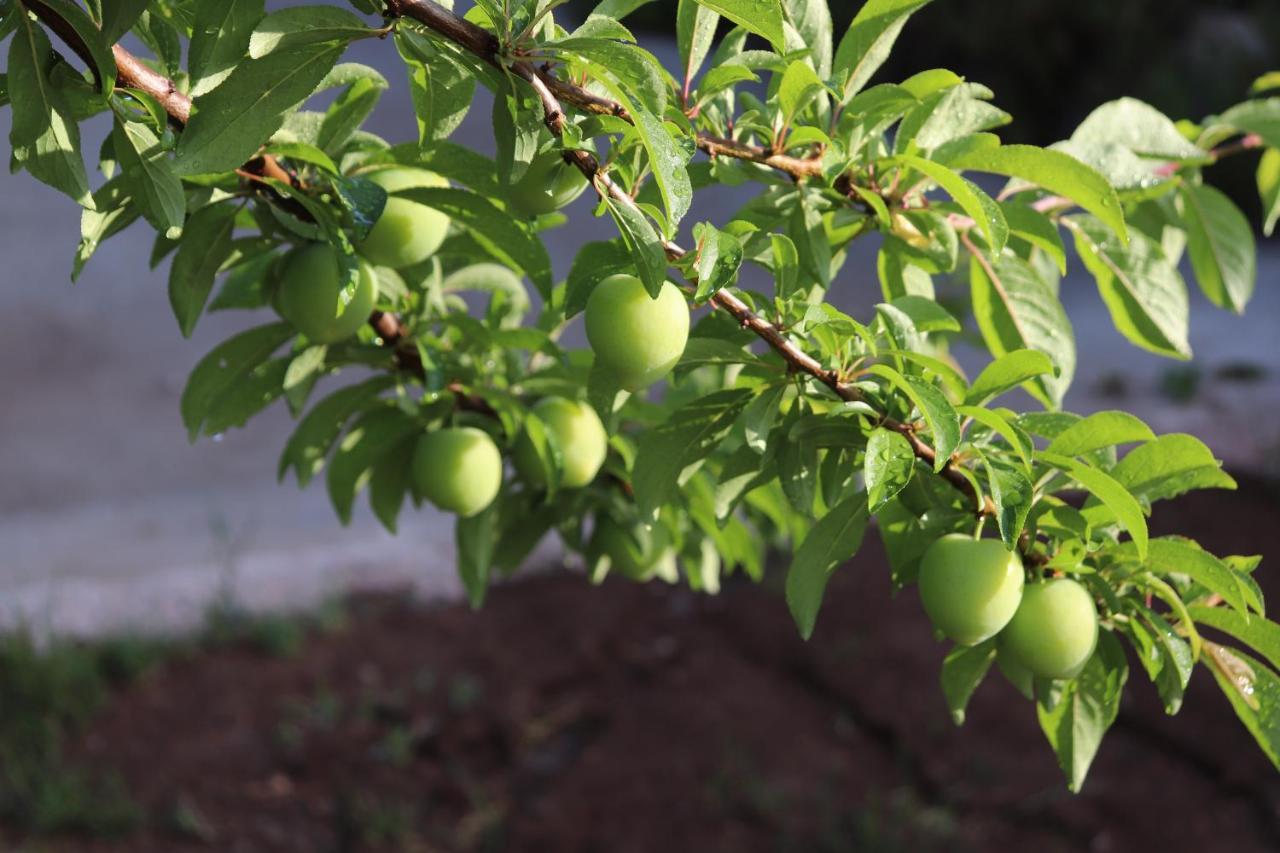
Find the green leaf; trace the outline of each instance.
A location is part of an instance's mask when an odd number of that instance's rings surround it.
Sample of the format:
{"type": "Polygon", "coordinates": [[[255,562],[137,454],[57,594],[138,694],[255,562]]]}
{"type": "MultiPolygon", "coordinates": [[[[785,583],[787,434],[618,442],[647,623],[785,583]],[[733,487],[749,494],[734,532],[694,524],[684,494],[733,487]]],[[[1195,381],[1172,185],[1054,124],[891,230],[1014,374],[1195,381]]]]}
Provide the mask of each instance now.
{"type": "MultiPolygon", "coordinates": [[[[1261,609],[1255,595],[1223,561],[1188,540],[1174,537],[1162,537],[1151,540],[1145,557],[1140,551],[1136,558],[1157,575],[1184,575],[1212,592],[1221,596],[1226,603],[1247,617],[1248,604],[1252,601],[1261,609]]],[[[1133,547],[1131,543],[1126,543],[1113,550],[1117,557],[1128,558],[1133,547]]]]}
{"type": "Polygon", "coordinates": [[[1211,653],[1210,668],[1218,684],[1247,730],[1252,734],[1264,753],[1276,767],[1280,770],[1280,678],[1263,664],[1244,653],[1217,646],[1211,653]]]}
{"type": "Polygon", "coordinates": [[[635,45],[610,39],[572,37],[550,43],[545,48],[558,54],[576,57],[591,64],[593,69],[603,73],[591,75],[616,94],[620,87],[636,99],[651,113],[660,116],[664,113],[666,104],[666,88],[663,81],[663,70],[651,54],[635,45]]]}
{"type": "Polygon", "coordinates": [[[853,556],[860,548],[868,520],[868,509],[865,494],[858,493],[837,504],[812,527],[797,549],[786,576],[786,597],[789,608],[803,638],[807,640],[811,637],[828,580],[835,568],[853,556]]]}
{"type": "Polygon", "coordinates": [[[148,221],[162,234],[183,227],[186,208],[186,200],[181,181],[174,173],[166,151],[162,148],[160,140],[147,124],[121,119],[116,122],[113,133],[114,149],[132,196],[139,204],[148,221]]]}
{"type": "Polygon", "coordinates": [[[933,385],[918,377],[903,375],[884,364],[876,364],[868,368],[868,372],[883,377],[891,382],[910,398],[925,419],[932,434],[936,456],[933,470],[941,472],[960,443],[959,418],[955,410],[943,394],[933,385]]]}
{"type": "Polygon", "coordinates": [[[824,89],[822,81],[810,65],[806,61],[796,60],[788,65],[781,78],[778,90],[778,100],[784,123],[789,125],[824,89]]]}
{"type": "Polygon", "coordinates": [[[973,646],[955,646],[948,654],[942,664],[940,676],[942,690],[955,725],[959,726],[964,723],[966,706],[973,693],[985,677],[996,657],[995,639],[993,638],[973,646]]]}
{"type": "Polygon", "coordinates": [[[1086,146],[1110,143],[1117,144],[1141,156],[1170,160],[1198,160],[1207,157],[1206,152],[1187,140],[1172,121],[1152,106],[1134,98],[1124,97],[1098,106],[1077,128],[1071,138],[1072,142],[1086,146]]]}
{"type": "Polygon", "coordinates": [[[832,61],[832,20],[828,2],[824,0],[783,0],[783,8],[786,19],[794,28],[799,42],[810,50],[810,58],[820,77],[825,79],[830,77],[832,61]]]}
{"type": "Polygon", "coordinates": [[[1217,306],[1242,313],[1254,290],[1257,276],[1256,248],[1252,227],[1246,217],[1225,194],[1211,186],[1183,184],[1179,192],[1183,202],[1188,252],[1197,282],[1206,296],[1217,306]]]}
{"type": "Polygon", "coordinates": [[[1186,285],[1175,265],[1168,260],[1159,245],[1139,232],[1134,232],[1127,246],[1121,245],[1110,231],[1090,217],[1073,217],[1066,220],[1075,236],[1077,252],[1095,279],[1117,329],[1135,345],[1171,358],[1188,359],[1192,356],[1188,338],[1189,306],[1186,285]]]}
{"type": "Polygon", "coordinates": [[[168,283],[169,299],[183,337],[190,337],[204,308],[218,271],[232,253],[232,235],[237,208],[230,203],[218,203],[200,208],[188,218],[183,231],[183,237],[171,265],[168,283]]]}
{"type": "Polygon", "coordinates": [[[993,257],[1000,254],[1008,238],[1009,228],[1000,205],[978,186],[944,165],[912,155],[899,155],[893,160],[917,171],[934,181],[948,194],[981,229],[986,238],[993,257]]]}
{"type": "Polygon", "coordinates": [[[140,216],[140,210],[126,192],[123,178],[118,175],[97,190],[93,196],[94,209],[84,208],[81,212],[81,238],[74,258],[71,276],[73,282],[77,280],[89,258],[93,255],[101,242],[118,233],[131,224],[140,216]]]}
{"type": "Polygon", "coordinates": [[[901,434],[885,429],[875,429],[869,438],[864,459],[864,480],[870,512],[876,513],[908,484],[914,471],[915,456],[910,444],[901,434]]]}
{"type": "Polygon", "coordinates": [[[1280,147],[1280,96],[1266,99],[1257,99],[1244,102],[1221,114],[1213,123],[1226,125],[1244,133],[1254,133],[1260,136],[1267,145],[1273,147],[1280,147]]]}
{"type": "Polygon", "coordinates": [[[750,31],[763,37],[779,51],[785,51],[785,42],[782,10],[779,0],[696,0],[699,4],[719,13],[728,19],[750,31]]]}
{"type": "Polygon", "coordinates": [[[1221,469],[1221,463],[1213,455],[1212,451],[1197,438],[1186,434],[1167,434],[1134,449],[1121,459],[1111,472],[1113,477],[1131,492],[1149,502],[1175,497],[1193,489],[1212,488],[1236,489],[1236,482],[1221,469]]]}
{"type": "Polygon", "coordinates": [[[677,42],[680,53],[684,81],[691,81],[705,60],[712,46],[719,19],[719,15],[706,6],[698,5],[692,0],[679,0],[676,20],[677,42]]]}
{"type": "Polygon", "coordinates": [[[370,411],[358,419],[339,443],[326,472],[326,487],[336,513],[343,525],[349,524],[356,494],[365,485],[374,467],[383,456],[422,428],[418,421],[397,408],[385,407],[370,411]]]}
{"type": "Polygon", "coordinates": [[[54,60],[53,50],[43,29],[24,13],[15,14],[18,23],[10,44],[8,59],[8,94],[11,101],[10,139],[13,159],[37,179],[66,194],[86,208],[93,205],[80,149],[79,129],[72,114],[59,91],[52,86],[46,72],[54,60]]]}
{"type": "Polygon", "coordinates": [[[927,4],[931,0],[869,0],[861,8],[837,47],[831,71],[836,80],[843,80],[841,101],[845,103],[862,89],[887,58],[895,41],[910,15],[927,4]]]}
{"type": "Polygon", "coordinates": [[[215,409],[223,396],[231,391],[283,344],[295,335],[294,330],[287,323],[273,323],[248,330],[229,339],[213,349],[196,365],[188,379],[182,395],[180,407],[183,422],[192,441],[199,435],[211,411],[215,409]]]}
{"type": "Polygon", "coordinates": [[[419,143],[424,145],[432,141],[446,138],[462,123],[473,101],[476,85],[476,77],[467,67],[444,51],[433,48],[425,37],[402,28],[395,35],[396,46],[406,63],[417,122],[419,143]]]}
{"type": "Polygon", "coordinates": [[[692,187],[687,169],[688,153],[674,139],[665,122],[653,114],[641,103],[630,97],[626,91],[602,77],[601,82],[630,112],[638,135],[649,157],[651,171],[660,191],[667,217],[667,228],[672,234],[692,203],[692,187]]]}
{"type": "Polygon", "coordinates": [[[448,214],[454,223],[467,228],[473,238],[496,258],[506,264],[522,271],[532,280],[544,299],[549,298],[553,284],[550,259],[542,241],[509,213],[500,209],[487,199],[475,193],[455,188],[419,188],[399,192],[397,196],[421,203],[448,214]]]}
{"type": "Polygon", "coordinates": [[[1154,440],[1156,436],[1149,426],[1137,417],[1122,411],[1103,411],[1087,416],[1068,427],[1051,441],[1046,451],[1066,456],[1079,456],[1091,451],[1116,445],[1154,440]]]}
{"type": "Polygon", "coordinates": [[[1256,179],[1264,215],[1263,232],[1268,237],[1272,235],[1277,221],[1280,220],[1280,149],[1270,148],[1264,151],[1257,168],[1256,179]]]}
{"type": "Polygon", "coordinates": [[[1070,322],[1053,288],[1024,260],[1005,253],[991,266],[974,257],[970,265],[971,296],[974,315],[984,340],[993,356],[999,358],[1021,350],[1036,350],[1045,354],[1057,369],[1057,376],[1042,375],[1029,381],[1027,390],[1051,408],[1059,405],[1074,375],[1076,356],[1074,333],[1070,322]]]}
{"type": "Polygon", "coordinates": [[[103,41],[108,45],[112,45],[123,37],[133,26],[148,4],[148,0],[108,0],[103,5],[100,20],[103,41]]]}
{"type": "Polygon", "coordinates": [[[971,418],[1005,439],[1018,455],[1026,471],[1030,474],[1034,445],[1026,432],[1016,427],[1003,415],[991,410],[974,406],[958,406],[957,411],[962,417],[971,418]]]}
{"type": "Polygon", "coordinates": [[[255,27],[249,40],[248,51],[250,59],[260,59],[272,53],[323,44],[328,47],[371,35],[371,29],[352,13],[333,5],[311,5],[282,9],[268,14],[255,27]]]}
{"type": "Polygon", "coordinates": [[[991,497],[996,509],[996,517],[1001,537],[1008,549],[1013,551],[1023,530],[1034,499],[1034,489],[1032,483],[1024,474],[1013,468],[1007,468],[987,461],[988,480],[991,497]]]}
{"type": "Polygon", "coordinates": [[[252,157],[258,149],[281,125],[285,113],[297,106],[309,96],[341,56],[346,44],[320,42],[289,49],[276,50],[260,58],[240,62],[221,85],[194,100],[194,113],[181,136],[177,149],[176,171],[183,175],[216,173],[233,170],[252,157]]]}
{"type": "Polygon", "coordinates": [[[329,76],[333,77],[335,73],[352,67],[362,69],[367,73],[350,82],[345,91],[336,98],[326,111],[315,141],[319,148],[336,156],[347,142],[366,120],[376,106],[388,84],[385,78],[374,70],[352,63],[336,66],[329,76]]]}
{"type": "Polygon", "coordinates": [[[655,299],[666,281],[667,261],[663,244],[655,228],[638,206],[617,201],[611,196],[605,196],[604,200],[617,225],[635,268],[635,272],[644,284],[647,292],[655,299]]]}
{"type": "Polygon", "coordinates": [[[1129,237],[1120,202],[1116,192],[1103,176],[1085,164],[1065,153],[1024,145],[1004,145],[997,147],[969,148],[947,162],[953,169],[979,171],[1020,178],[1035,184],[1050,192],[1067,197],[1115,231],[1123,244],[1129,237]]]}
{"type": "Polygon", "coordinates": [[[212,90],[228,77],[234,68],[244,57],[248,49],[250,36],[264,14],[264,0],[226,0],[218,3],[196,4],[188,57],[188,71],[191,82],[190,95],[197,98],[212,90]]]}
{"type": "Polygon", "coordinates": [[[1142,507],[1124,485],[1106,473],[1069,457],[1048,453],[1041,453],[1037,456],[1047,463],[1067,473],[1097,498],[1112,512],[1119,523],[1132,537],[1140,558],[1146,559],[1148,544],[1148,531],[1142,507]]]}
{"type": "Polygon", "coordinates": [[[682,471],[688,466],[701,460],[718,445],[750,400],[752,393],[749,389],[732,389],[714,393],[685,404],[671,413],[667,420],[641,433],[633,467],[632,486],[641,518],[653,520],[675,490],[682,471]]]}
{"type": "Polygon", "coordinates": [[[1067,263],[1065,249],[1057,225],[1047,216],[1035,210],[1031,206],[1010,200],[1000,204],[1009,228],[1010,235],[1026,241],[1034,247],[1043,250],[1055,263],[1060,273],[1065,274],[1067,270],[1067,263]]]}
{"type": "Polygon", "coordinates": [[[1128,676],[1128,667],[1122,648],[1109,631],[1101,631],[1097,648],[1078,678],[1063,684],[1059,695],[1051,698],[1043,694],[1037,697],[1037,711],[1041,727],[1055,752],[1071,791],[1079,791],[1104,735],[1117,716],[1123,688],[1128,676]]]}
{"type": "Polygon", "coordinates": [[[961,332],[961,325],[952,314],[932,299],[908,294],[896,298],[887,304],[906,315],[920,332],[961,332]]]}
{"type": "Polygon", "coordinates": [[[285,393],[284,383],[290,359],[285,357],[272,359],[256,366],[239,378],[237,382],[213,402],[206,414],[203,431],[206,435],[218,435],[233,427],[241,427],[252,417],[285,393]]]}
{"type": "Polygon", "coordinates": [[[455,540],[458,556],[458,572],[472,608],[479,608],[484,601],[495,554],[499,502],[496,501],[482,512],[468,517],[458,517],[455,526],[455,540]]]}
{"type": "Polygon", "coordinates": [[[1217,629],[1248,645],[1261,654],[1273,667],[1280,668],[1280,625],[1263,618],[1248,618],[1239,612],[1219,607],[1209,607],[1197,605],[1188,605],[1188,611],[1195,622],[1217,629]]]}
{"type": "Polygon", "coordinates": [[[1000,356],[985,367],[971,385],[966,400],[967,405],[980,405],[1028,381],[1044,375],[1053,373],[1055,369],[1053,363],[1047,355],[1040,351],[1029,349],[1015,349],[1000,356]]]}
{"type": "Polygon", "coordinates": [[[389,451],[373,466],[369,479],[369,495],[371,508],[377,518],[390,533],[396,534],[398,517],[410,485],[411,466],[409,461],[418,437],[411,435],[389,451]]]}
{"type": "Polygon", "coordinates": [[[396,378],[392,376],[378,376],[359,384],[341,388],[315,404],[294,430],[283,451],[278,466],[278,479],[283,480],[288,470],[293,468],[300,487],[307,485],[311,478],[323,468],[326,456],[348,421],[356,412],[366,407],[383,392],[395,384],[396,378]]]}
{"type": "Polygon", "coordinates": [[[697,287],[694,298],[694,302],[704,302],[718,291],[735,283],[743,258],[743,247],[738,238],[729,233],[720,230],[710,223],[698,223],[694,228],[694,236],[698,247],[695,265],[697,287]]]}
{"type": "Polygon", "coordinates": [[[92,60],[91,69],[97,82],[99,91],[105,96],[109,96],[114,89],[116,78],[116,66],[110,45],[105,39],[97,23],[83,7],[73,0],[43,0],[43,4],[48,7],[74,31],[89,53],[92,60]]]}

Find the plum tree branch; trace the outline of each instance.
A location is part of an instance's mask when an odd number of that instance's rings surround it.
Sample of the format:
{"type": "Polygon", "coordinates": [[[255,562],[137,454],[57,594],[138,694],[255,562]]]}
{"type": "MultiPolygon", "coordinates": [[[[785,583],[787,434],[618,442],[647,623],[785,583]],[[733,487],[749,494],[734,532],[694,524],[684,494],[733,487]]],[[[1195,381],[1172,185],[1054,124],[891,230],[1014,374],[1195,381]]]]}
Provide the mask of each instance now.
{"type": "MultiPolygon", "coordinates": [[[[826,367],[791,341],[779,328],[757,314],[739,297],[727,290],[719,290],[708,302],[732,316],[742,327],[754,333],[782,357],[792,371],[807,374],[823,384],[842,400],[867,403],[866,398],[857,387],[843,381],[838,371],[826,367]]],[[[394,17],[411,17],[496,67],[503,67],[497,39],[485,30],[457,16],[431,0],[387,0],[388,14],[394,17]]],[[[530,84],[542,104],[544,123],[557,138],[563,137],[566,120],[565,111],[543,72],[525,60],[515,59],[506,68],[530,84]]],[[[592,153],[579,149],[567,149],[562,153],[565,159],[580,169],[602,195],[606,195],[618,204],[634,208],[637,202],[603,170],[592,153]]],[[[992,501],[979,493],[953,460],[948,460],[938,474],[970,500],[979,516],[991,516],[996,512],[992,501]]],[[[883,415],[879,425],[905,436],[917,457],[933,468],[936,463],[936,451],[919,437],[915,426],[883,415]]],[[[662,246],[669,260],[678,262],[687,252],[673,241],[663,240],[662,246]]]]}

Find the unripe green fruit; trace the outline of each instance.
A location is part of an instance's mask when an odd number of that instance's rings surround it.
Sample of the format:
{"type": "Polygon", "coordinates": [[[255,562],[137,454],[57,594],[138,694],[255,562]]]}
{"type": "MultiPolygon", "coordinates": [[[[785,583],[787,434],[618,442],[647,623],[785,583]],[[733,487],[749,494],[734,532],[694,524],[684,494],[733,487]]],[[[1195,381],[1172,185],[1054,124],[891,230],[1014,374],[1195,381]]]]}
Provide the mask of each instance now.
{"type": "Polygon", "coordinates": [[[660,528],[648,529],[642,526],[637,529],[637,542],[626,529],[611,518],[599,516],[592,538],[592,548],[596,553],[608,556],[610,560],[610,571],[619,573],[632,580],[646,581],[658,576],[669,578],[675,575],[676,555],[660,528]]]}
{"type": "Polygon", "coordinates": [[[668,374],[683,354],[689,331],[689,310],[682,294],[671,282],[664,282],[657,299],[650,298],[640,279],[629,274],[615,274],[599,282],[590,294],[585,311],[586,333],[598,364],[612,373],[620,385],[627,390],[640,391],[668,374]]]}
{"type": "Polygon", "coordinates": [[[359,252],[376,265],[398,268],[410,266],[424,261],[437,250],[445,238],[450,221],[446,214],[419,203],[394,196],[396,192],[418,188],[448,187],[448,181],[441,176],[424,169],[398,167],[377,170],[363,176],[387,190],[389,195],[383,211],[366,237],[357,246],[359,252]]]}
{"type": "MultiPolygon", "coordinates": [[[[532,412],[541,421],[560,450],[562,457],[561,485],[567,488],[578,488],[592,482],[604,461],[607,453],[608,436],[595,410],[589,404],[563,398],[546,398],[533,407],[532,412]]],[[[527,434],[523,432],[514,452],[515,466],[523,478],[533,486],[546,486],[545,474],[535,446],[527,434]]]]}
{"type": "Polygon", "coordinates": [[[353,294],[341,315],[337,315],[339,298],[342,288],[339,258],[335,249],[326,243],[316,243],[293,250],[285,259],[273,303],[280,315],[313,343],[332,343],[349,337],[368,321],[374,305],[377,291],[376,274],[368,262],[359,261],[358,281],[353,294]]]}
{"type": "Polygon", "coordinates": [[[489,506],[498,494],[502,481],[502,460],[499,450],[487,433],[471,427],[441,429],[425,434],[416,444],[411,463],[413,483],[417,493],[439,508],[465,517],[475,515],[489,506]]]}
{"type": "Polygon", "coordinates": [[[510,187],[509,196],[513,204],[529,217],[553,212],[565,206],[581,195],[588,185],[585,177],[578,168],[566,162],[558,151],[550,150],[537,155],[530,163],[524,175],[510,187]]]}
{"type": "Polygon", "coordinates": [[[1096,647],[1098,635],[1098,615],[1094,600],[1085,587],[1074,580],[1064,578],[1028,585],[1024,591],[1021,604],[1000,637],[1001,646],[1019,663],[1039,677],[1052,679],[1074,678],[1081,671],[1096,647]]]}
{"type": "Polygon", "coordinates": [[[1018,555],[1005,549],[1002,541],[991,539],[976,540],[962,534],[949,534],[938,539],[926,551],[921,561],[918,582],[919,592],[924,608],[937,629],[954,641],[963,645],[975,645],[995,635],[1010,622],[1021,600],[1024,581],[1024,567],[1018,555]]]}

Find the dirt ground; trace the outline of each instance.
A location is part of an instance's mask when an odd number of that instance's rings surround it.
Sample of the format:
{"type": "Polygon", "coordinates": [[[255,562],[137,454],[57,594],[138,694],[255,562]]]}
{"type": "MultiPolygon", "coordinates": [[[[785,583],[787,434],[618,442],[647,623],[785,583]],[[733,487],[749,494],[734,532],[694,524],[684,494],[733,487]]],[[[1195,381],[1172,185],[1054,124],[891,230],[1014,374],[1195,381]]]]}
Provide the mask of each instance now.
{"type": "MultiPolygon", "coordinates": [[[[1119,721],[1102,748],[1082,795],[1068,794],[1029,704],[995,675],[978,690],[963,728],[952,727],[936,682],[944,647],[933,640],[913,592],[892,598],[879,542],[870,535],[861,554],[835,576],[813,642],[799,640],[776,588],[736,583],[714,598],[677,589],[609,582],[600,590],[565,572],[542,574],[502,585],[480,613],[460,605],[421,606],[394,595],[354,600],[345,629],[314,638],[290,658],[234,647],[168,663],[124,692],[73,749],[83,762],[119,771],[149,817],[141,833],[122,839],[61,838],[29,848],[59,851],[610,851],[1068,851],[1275,851],[1280,845],[1280,778],[1237,721],[1207,672],[1198,669],[1180,716],[1166,718],[1146,678],[1134,670],[1119,721]]],[[[1215,552],[1280,554],[1277,495],[1261,484],[1246,482],[1239,493],[1202,493],[1157,508],[1153,529],[1193,533],[1215,552]]],[[[1280,584],[1264,562],[1260,579],[1278,601],[1280,584]]]]}

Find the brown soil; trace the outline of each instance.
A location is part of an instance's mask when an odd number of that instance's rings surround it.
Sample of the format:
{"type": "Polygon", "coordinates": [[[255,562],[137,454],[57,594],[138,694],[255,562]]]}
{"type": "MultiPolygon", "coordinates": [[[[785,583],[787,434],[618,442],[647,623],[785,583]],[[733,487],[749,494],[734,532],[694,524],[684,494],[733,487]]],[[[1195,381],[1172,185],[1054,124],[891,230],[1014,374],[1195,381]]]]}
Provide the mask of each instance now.
{"type": "MultiPolygon", "coordinates": [[[[480,613],[458,605],[423,607],[392,596],[354,601],[346,629],[310,640],[299,655],[282,659],[234,648],[174,661],[124,692],[76,747],[78,758],[119,771],[151,817],[141,834],[120,840],[61,838],[51,848],[64,851],[337,851],[344,850],[637,852],[922,850],[1274,851],[1280,843],[1280,778],[1241,726],[1206,671],[1197,670],[1181,715],[1166,718],[1143,674],[1133,671],[1121,717],[1103,747],[1082,795],[1068,794],[1030,706],[996,675],[979,688],[963,729],[951,726],[936,681],[944,646],[934,641],[913,593],[891,597],[882,550],[873,534],[856,560],[836,573],[813,642],[800,641],[775,588],[736,583],[714,598],[662,586],[607,582],[601,590],[568,573],[541,574],[498,587],[480,613]]],[[[1158,508],[1154,529],[1191,533],[1217,553],[1280,553],[1276,495],[1248,482],[1240,492],[1195,495],[1158,508]]],[[[1264,563],[1261,580],[1278,601],[1280,585],[1264,563]]]]}

